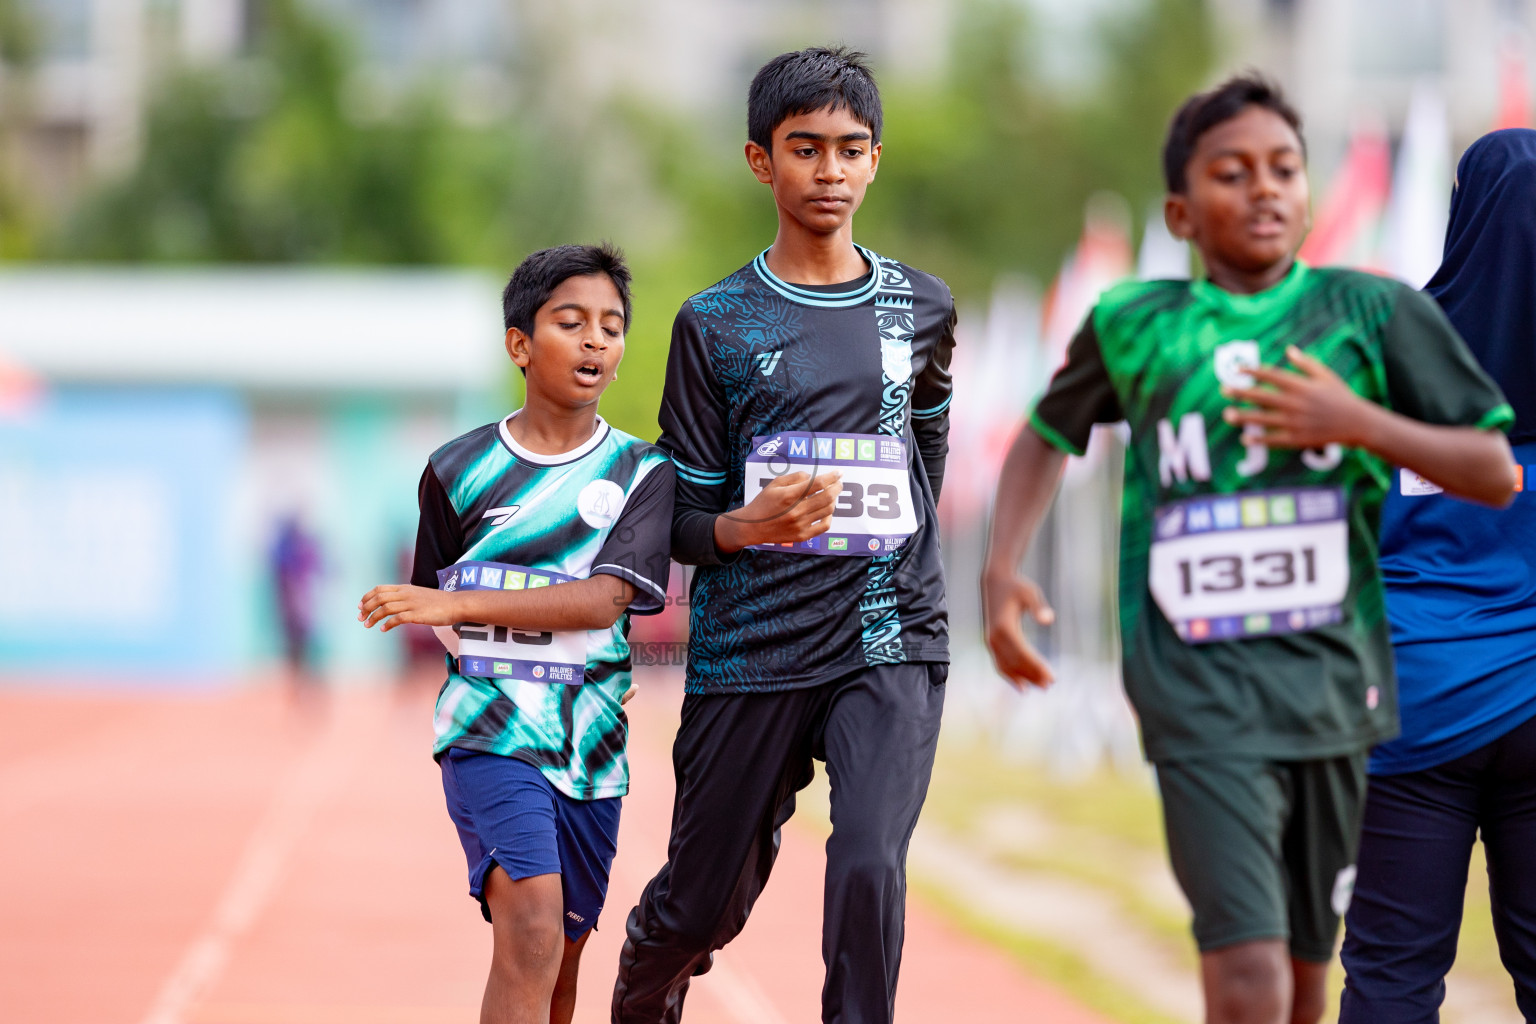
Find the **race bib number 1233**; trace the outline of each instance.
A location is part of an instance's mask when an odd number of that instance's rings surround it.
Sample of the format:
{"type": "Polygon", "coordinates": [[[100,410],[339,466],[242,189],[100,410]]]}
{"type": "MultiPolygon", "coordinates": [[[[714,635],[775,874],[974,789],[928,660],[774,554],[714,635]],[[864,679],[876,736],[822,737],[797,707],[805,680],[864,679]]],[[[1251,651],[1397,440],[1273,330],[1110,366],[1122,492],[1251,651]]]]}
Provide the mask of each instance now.
{"type": "Polygon", "coordinates": [[[834,470],[842,474],[841,487],[829,532],[799,543],[752,545],[756,549],[816,555],[871,556],[899,550],[917,527],[910,482],[907,444],[903,438],[882,435],[787,432],[754,438],[745,465],[745,503],[749,503],[779,476],[802,471],[813,477],[834,470]]]}

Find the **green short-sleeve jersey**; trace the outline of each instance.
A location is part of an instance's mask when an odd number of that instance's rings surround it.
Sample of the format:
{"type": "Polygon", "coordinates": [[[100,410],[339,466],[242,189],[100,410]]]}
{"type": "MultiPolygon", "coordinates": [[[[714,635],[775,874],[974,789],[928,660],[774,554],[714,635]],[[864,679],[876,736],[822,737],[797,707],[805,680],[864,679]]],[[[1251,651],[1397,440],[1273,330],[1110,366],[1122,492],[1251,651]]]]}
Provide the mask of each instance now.
{"type": "Polygon", "coordinates": [[[1033,428],[1057,448],[1080,455],[1093,425],[1125,419],[1130,427],[1121,527],[1120,612],[1125,686],[1140,718],[1146,755],[1156,762],[1235,752],[1279,760],[1339,756],[1391,737],[1397,728],[1395,680],[1377,553],[1377,518],[1392,469],[1368,451],[1335,447],[1307,452],[1264,448],[1223,420],[1223,384],[1250,384],[1245,367],[1284,364],[1291,344],[1324,362],[1361,396],[1409,417],[1434,424],[1505,428],[1514,414],[1433,301],[1397,281],[1349,270],[1311,269],[1298,262],[1279,284],[1255,296],[1229,293],[1205,281],[1130,282],[1106,292],[1070,346],[1067,360],[1030,416],[1033,428]]]}

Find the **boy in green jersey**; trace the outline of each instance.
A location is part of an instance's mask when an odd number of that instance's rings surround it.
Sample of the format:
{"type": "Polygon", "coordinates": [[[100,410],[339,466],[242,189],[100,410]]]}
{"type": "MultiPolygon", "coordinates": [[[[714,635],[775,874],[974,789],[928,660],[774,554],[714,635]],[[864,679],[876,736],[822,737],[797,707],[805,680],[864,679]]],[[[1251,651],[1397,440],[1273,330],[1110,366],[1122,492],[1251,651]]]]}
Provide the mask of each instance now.
{"type": "Polygon", "coordinates": [[[1121,541],[1120,608],[1125,686],[1139,716],[1146,755],[1157,767],[1172,865],[1193,909],[1208,1021],[1308,1024],[1323,1016],[1325,971],[1352,885],[1369,746],[1396,733],[1396,704],[1390,643],[1376,558],[1376,518],[1395,465],[1460,496],[1493,505],[1508,503],[1515,483],[1511,452],[1501,433],[1513,414],[1433,302],[1396,281],[1353,271],[1309,269],[1294,258],[1308,226],[1308,185],[1299,119],[1273,85],[1243,76],[1188,101],[1173,119],[1164,153],[1167,225],[1198,248],[1205,279],[1128,283],[1106,291],[1069,347],[1068,356],[1004,460],[983,583],[987,641],[1000,672],[1019,686],[1049,684],[1052,673],[1022,633],[1023,615],[1047,625],[1054,616],[1039,589],[1016,570],[1050,503],[1066,454],[1082,454],[1094,423],[1129,422],[1121,541]]]}

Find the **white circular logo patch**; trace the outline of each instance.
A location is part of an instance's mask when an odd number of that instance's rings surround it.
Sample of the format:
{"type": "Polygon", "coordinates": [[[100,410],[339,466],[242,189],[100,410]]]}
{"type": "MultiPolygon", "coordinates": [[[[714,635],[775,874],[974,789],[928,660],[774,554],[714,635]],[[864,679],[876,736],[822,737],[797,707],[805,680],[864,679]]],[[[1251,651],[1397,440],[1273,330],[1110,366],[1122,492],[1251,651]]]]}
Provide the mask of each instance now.
{"type": "Polygon", "coordinates": [[[1258,342],[1253,340],[1237,340],[1217,345],[1213,354],[1214,370],[1219,382],[1229,387],[1246,388],[1254,387],[1254,378],[1246,371],[1260,365],[1260,348],[1258,342]]]}
{"type": "Polygon", "coordinates": [[[1351,903],[1357,874],[1357,869],[1355,865],[1350,865],[1340,870],[1336,878],[1331,895],[1331,906],[1335,913],[1341,917],[1345,915],[1351,903]]]}
{"type": "Polygon", "coordinates": [[[596,480],[584,486],[577,499],[577,509],[583,521],[595,529],[603,529],[611,526],[623,502],[625,492],[615,483],[608,480],[596,480]]]}

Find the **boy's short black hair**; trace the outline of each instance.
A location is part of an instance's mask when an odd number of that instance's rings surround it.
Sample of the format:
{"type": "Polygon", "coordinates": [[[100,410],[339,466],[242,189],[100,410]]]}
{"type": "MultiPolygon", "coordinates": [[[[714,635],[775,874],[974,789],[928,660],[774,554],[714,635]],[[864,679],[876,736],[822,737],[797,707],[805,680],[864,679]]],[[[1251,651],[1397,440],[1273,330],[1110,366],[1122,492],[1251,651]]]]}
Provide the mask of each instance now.
{"type": "Polygon", "coordinates": [[[869,128],[873,144],[879,143],[884,122],[879,91],[865,54],[843,46],[811,48],[779,55],[762,66],[751,82],[748,99],[748,138],[770,152],[774,130],[790,117],[825,109],[846,109],[869,128]]]}
{"type": "Polygon", "coordinates": [[[632,308],[630,286],[632,276],[622,251],[607,241],[599,245],[564,245],[538,251],[525,258],[514,271],[503,292],[502,301],[505,329],[517,328],[531,337],[537,311],[548,301],[552,292],[570,277],[604,274],[612,281],[621,298],[626,332],[630,324],[632,308]]]}
{"type": "Polygon", "coordinates": [[[1210,91],[1194,95],[1182,105],[1172,119],[1163,150],[1163,169],[1169,193],[1182,194],[1188,190],[1187,167],[1201,136],[1215,127],[1237,116],[1250,106],[1258,106],[1272,111],[1285,120],[1296,133],[1305,157],[1306,145],[1299,115],[1285,97],[1279,86],[1259,73],[1250,71],[1229,79],[1210,91]]]}

